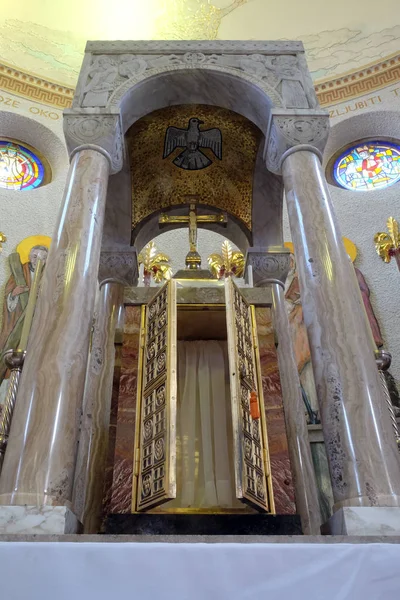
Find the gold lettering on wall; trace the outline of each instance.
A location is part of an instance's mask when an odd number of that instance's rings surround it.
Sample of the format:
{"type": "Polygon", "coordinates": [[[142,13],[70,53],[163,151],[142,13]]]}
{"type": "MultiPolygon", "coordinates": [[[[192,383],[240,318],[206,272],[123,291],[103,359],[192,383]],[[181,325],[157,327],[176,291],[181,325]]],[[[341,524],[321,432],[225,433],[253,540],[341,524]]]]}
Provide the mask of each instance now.
{"type": "Polygon", "coordinates": [[[20,102],[11,98],[3,96],[0,95],[0,104],[6,106],[17,108],[20,106],[20,102]]]}
{"type": "Polygon", "coordinates": [[[57,120],[60,118],[58,114],[54,112],[42,109],[37,107],[31,106],[28,110],[33,114],[45,117],[45,118],[49,118],[53,120],[57,120]]]}
{"type": "Polygon", "coordinates": [[[42,108],[38,106],[32,105],[24,106],[20,101],[8,96],[0,94],[0,107],[5,107],[19,109],[26,107],[31,114],[55,121],[60,120],[60,114],[54,111],[42,108]]]}
{"type": "Polygon", "coordinates": [[[334,118],[346,115],[352,112],[356,112],[362,110],[367,109],[374,105],[378,104],[382,102],[381,96],[375,95],[377,96],[372,96],[364,100],[358,101],[353,102],[341,107],[332,109],[330,111],[330,118],[334,118]]]}

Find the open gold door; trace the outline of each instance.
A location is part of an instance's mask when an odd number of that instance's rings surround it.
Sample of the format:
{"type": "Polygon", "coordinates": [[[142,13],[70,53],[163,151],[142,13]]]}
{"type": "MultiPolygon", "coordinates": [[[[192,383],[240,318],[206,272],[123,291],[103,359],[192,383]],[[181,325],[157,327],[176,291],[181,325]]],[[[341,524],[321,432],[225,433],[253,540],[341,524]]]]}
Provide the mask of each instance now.
{"type": "Polygon", "coordinates": [[[269,500],[269,487],[266,477],[270,475],[269,458],[267,447],[266,430],[263,421],[265,416],[261,390],[257,379],[256,360],[253,333],[251,308],[230,278],[225,281],[228,346],[230,378],[233,434],[236,494],[237,498],[259,510],[266,511],[271,511],[271,504],[269,500]],[[260,413],[260,418],[252,419],[250,405],[250,395],[253,390],[257,395],[260,413]]]}
{"type": "Polygon", "coordinates": [[[136,510],[141,511],[150,509],[176,497],[176,398],[177,394],[176,365],[176,298],[175,281],[171,280],[162,287],[155,297],[148,305],[146,313],[146,323],[143,352],[143,377],[141,389],[140,416],[140,447],[136,450],[135,463],[138,467],[135,472],[137,493],[136,510]]]}

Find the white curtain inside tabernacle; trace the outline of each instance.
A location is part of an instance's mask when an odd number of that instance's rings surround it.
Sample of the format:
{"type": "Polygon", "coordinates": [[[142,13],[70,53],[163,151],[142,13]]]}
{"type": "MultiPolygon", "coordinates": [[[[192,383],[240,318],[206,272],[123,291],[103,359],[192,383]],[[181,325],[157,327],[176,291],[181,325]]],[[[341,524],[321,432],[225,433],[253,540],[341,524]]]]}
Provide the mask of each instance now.
{"type": "Polygon", "coordinates": [[[217,507],[224,508],[243,507],[243,504],[236,500],[234,483],[232,434],[227,346],[225,341],[178,341],[178,389],[177,412],[177,499],[163,506],[167,508],[180,507],[206,508],[217,507]]]}

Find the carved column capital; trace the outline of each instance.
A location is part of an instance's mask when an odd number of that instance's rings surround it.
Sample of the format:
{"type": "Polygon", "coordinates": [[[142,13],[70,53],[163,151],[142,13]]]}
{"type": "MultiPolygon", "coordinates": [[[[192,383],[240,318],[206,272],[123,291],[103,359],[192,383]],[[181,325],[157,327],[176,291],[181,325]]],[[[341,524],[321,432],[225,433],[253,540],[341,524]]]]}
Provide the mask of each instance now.
{"type": "Polygon", "coordinates": [[[129,287],[136,286],[138,278],[138,268],[137,253],[135,247],[129,247],[125,249],[105,250],[101,252],[99,270],[99,280],[100,286],[110,281],[117,282],[129,287]]]}
{"type": "Polygon", "coordinates": [[[268,248],[248,248],[246,255],[246,269],[250,264],[253,269],[253,275],[254,287],[263,287],[270,284],[272,279],[274,280],[284,283],[290,268],[290,251],[284,247],[272,247],[268,248]]]}
{"type": "Polygon", "coordinates": [[[290,111],[274,110],[271,112],[264,153],[264,157],[268,170],[276,174],[281,174],[281,169],[282,163],[288,154],[301,150],[307,150],[315,153],[321,158],[329,133],[329,116],[327,112],[323,111],[315,111],[303,110],[290,111]]]}
{"type": "Polygon", "coordinates": [[[110,161],[111,165],[111,174],[115,174],[121,170],[123,164],[124,150],[124,138],[121,126],[119,114],[101,114],[81,113],[77,114],[72,111],[65,111],[63,124],[64,128],[64,133],[68,149],[70,153],[87,147],[101,150],[106,154],[110,161]]]}

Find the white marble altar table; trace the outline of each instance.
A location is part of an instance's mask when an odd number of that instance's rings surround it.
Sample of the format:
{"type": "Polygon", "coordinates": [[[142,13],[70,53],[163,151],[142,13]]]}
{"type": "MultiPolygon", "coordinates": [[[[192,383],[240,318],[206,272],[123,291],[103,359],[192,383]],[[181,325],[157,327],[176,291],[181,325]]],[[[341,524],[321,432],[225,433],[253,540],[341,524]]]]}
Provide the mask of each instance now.
{"type": "Polygon", "coordinates": [[[282,600],[377,600],[397,597],[400,589],[400,543],[388,543],[330,543],[302,543],[298,537],[294,543],[108,543],[39,542],[14,541],[0,542],[0,576],[2,597],[10,600],[28,598],[44,600],[71,600],[84,599],[109,600],[113,598],[180,600],[259,600],[268,598],[282,600]]]}

